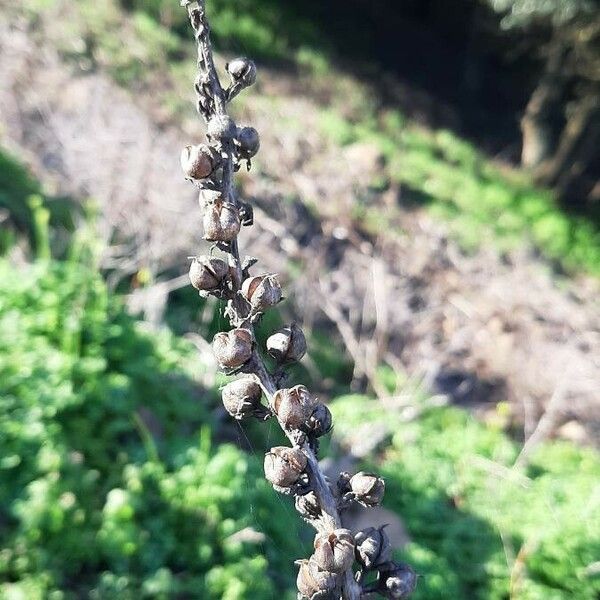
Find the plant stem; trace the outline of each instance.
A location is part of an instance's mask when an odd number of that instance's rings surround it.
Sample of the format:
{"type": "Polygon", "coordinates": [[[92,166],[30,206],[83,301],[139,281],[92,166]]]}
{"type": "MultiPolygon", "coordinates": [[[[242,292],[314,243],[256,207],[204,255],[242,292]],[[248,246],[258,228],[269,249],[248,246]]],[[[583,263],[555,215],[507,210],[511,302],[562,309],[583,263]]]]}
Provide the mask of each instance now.
{"type": "MultiPolygon", "coordinates": [[[[205,0],[194,2],[182,0],[182,4],[186,6],[195,35],[198,48],[198,75],[196,79],[197,104],[198,112],[207,122],[213,115],[227,115],[225,95],[215,68],[209,34],[210,30],[205,13],[205,0]]],[[[321,508],[322,517],[311,522],[318,532],[328,534],[342,526],[336,499],[319,465],[316,454],[305,439],[299,444],[292,434],[281,427],[292,445],[300,448],[307,458],[307,473],[311,488],[317,497],[321,508]]],[[[233,270],[232,287],[230,297],[233,315],[228,316],[232,325],[250,329],[254,336],[254,326],[250,320],[245,302],[240,292],[243,276],[237,237],[224,248],[229,255],[229,263],[233,270]]],[[[222,175],[221,186],[222,196],[239,208],[240,203],[233,185],[234,163],[232,142],[226,142],[221,146],[222,166],[222,175]]],[[[249,363],[251,372],[258,379],[271,407],[274,394],[278,389],[278,385],[267,368],[260,353],[255,349],[249,363]]],[[[342,600],[359,600],[361,596],[361,588],[354,579],[352,569],[348,569],[343,575],[341,595],[342,600]]]]}

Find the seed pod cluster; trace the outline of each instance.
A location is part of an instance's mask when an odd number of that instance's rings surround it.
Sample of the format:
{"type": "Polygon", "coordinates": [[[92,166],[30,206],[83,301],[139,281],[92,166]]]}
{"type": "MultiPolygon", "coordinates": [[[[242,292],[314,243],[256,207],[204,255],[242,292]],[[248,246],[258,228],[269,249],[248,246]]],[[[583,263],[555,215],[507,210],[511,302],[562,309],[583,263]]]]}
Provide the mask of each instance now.
{"type": "Polygon", "coordinates": [[[299,572],[297,578],[297,586],[302,599],[311,600],[333,600],[339,583],[339,578],[337,574],[320,569],[314,558],[313,556],[311,559],[298,561],[299,567],[299,572]]]}
{"type": "Polygon", "coordinates": [[[321,570],[339,573],[343,572],[351,567],[354,561],[354,539],[350,531],[346,529],[337,529],[328,534],[319,534],[315,537],[314,544],[314,559],[321,570]]]}
{"type": "Polygon", "coordinates": [[[373,474],[360,471],[350,478],[349,485],[356,501],[367,507],[371,507],[379,505],[383,499],[385,488],[385,483],[383,479],[373,474]]]}
{"type": "Polygon", "coordinates": [[[240,158],[245,159],[250,159],[256,155],[260,148],[260,138],[257,130],[253,127],[246,126],[238,129],[236,135],[235,142],[238,152],[240,158]]]}
{"type": "Polygon", "coordinates": [[[391,545],[384,526],[377,528],[370,527],[356,533],[354,537],[356,559],[365,569],[375,569],[384,565],[391,560],[391,545]]]}
{"type": "Polygon", "coordinates": [[[209,146],[202,144],[200,145],[188,145],[182,150],[180,160],[183,171],[186,178],[192,180],[199,180],[207,178],[212,174],[218,163],[218,154],[209,146]]]}
{"type": "Polygon", "coordinates": [[[266,341],[266,350],[276,364],[272,373],[255,344],[254,326],[266,310],[282,301],[282,290],[276,274],[249,275],[256,260],[250,257],[241,260],[237,240],[242,225],[253,225],[253,206],[238,199],[232,177],[245,159],[247,168],[260,148],[260,136],[253,126],[238,126],[226,112],[226,106],[240,91],[256,82],[256,64],[247,58],[236,58],[225,65],[232,83],[225,89],[221,84],[212,59],[208,25],[203,0],[197,4],[186,0],[181,3],[187,7],[200,52],[195,86],[198,110],[207,123],[207,144],[187,145],[181,153],[181,165],[185,176],[200,190],[199,201],[204,211],[203,219],[204,239],[215,243],[210,252],[216,248],[228,255],[227,260],[204,256],[194,258],[189,269],[190,282],[201,295],[211,294],[227,301],[226,313],[234,329],[214,335],[212,346],[218,365],[229,375],[244,373],[240,377],[226,384],[221,391],[224,408],[235,419],[276,417],[292,447],[274,446],[264,457],[264,475],[277,491],[295,496],[295,505],[300,515],[317,529],[312,557],[299,561],[297,584],[301,600],[338,600],[348,597],[357,598],[374,591],[387,598],[404,600],[415,588],[417,576],[407,565],[392,562],[390,543],[384,528],[367,528],[354,534],[340,527],[340,512],[353,501],[367,507],[379,505],[386,489],[383,480],[370,473],[342,474],[335,493],[318,466],[319,437],[332,430],[332,415],[327,406],[319,401],[303,386],[284,387],[285,367],[302,359],[308,349],[306,339],[300,327],[293,323],[273,332],[266,341]],[[363,573],[377,571],[377,577],[363,582],[363,573]],[[361,570],[354,576],[352,569],[356,560],[361,570]],[[262,403],[263,392],[267,395],[268,406],[262,403]]]}
{"type": "Polygon", "coordinates": [[[307,349],[307,344],[304,334],[300,328],[296,323],[292,324],[281,329],[276,332],[269,337],[266,344],[269,354],[279,362],[283,364],[295,361],[299,361],[305,354],[307,349]]]}
{"type": "Polygon", "coordinates": [[[305,519],[309,520],[318,518],[322,513],[319,500],[313,491],[310,491],[306,494],[296,496],[295,505],[297,510],[305,519]]]}
{"type": "Polygon", "coordinates": [[[207,129],[207,135],[209,139],[222,144],[231,141],[236,136],[237,130],[236,124],[228,115],[216,114],[208,120],[207,129]]]}
{"type": "Polygon", "coordinates": [[[239,233],[241,226],[241,222],[237,208],[231,203],[219,199],[207,205],[205,211],[203,222],[204,228],[204,237],[207,241],[220,242],[231,242],[239,233]]]}
{"type": "Polygon", "coordinates": [[[234,83],[240,84],[244,87],[248,87],[254,84],[256,80],[257,71],[255,63],[250,59],[243,57],[239,57],[234,59],[226,64],[226,69],[234,83]]]}
{"type": "Polygon", "coordinates": [[[307,459],[303,452],[297,448],[281,447],[273,447],[265,456],[264,465],[265,476],[273,485],[282,488],[287,488],[297,482],[307,465],[307,459]]]}
{"type": "Polygon", "coordinates": [[[261,312],[277,304],[282,298],[282,290],[276,274],[264,274],[245,279],[242,285],[242,294],[249,303],[254,312],[261,312]]]}
{"type": "Polygon", "coordinates": [[[406,600],[413,593],[416,588],[418,577],[416,573],[408,564],[402,563],[389,563],[389,568],[379,571],[379,577],[378,581],[379,585],[378,592],[390,600],[406,600]]]}
{"type": "Polygon", "coordinates": [[[262,388],[253,378],[245,377],[228,383],[222,390],[222,399],[224,407],[231,416],[238,420],[258,414],[261,407],[262,388]]]}
{"type": "Polygon", "coordinates": [[[242,366],[251,358],[253,349],[253,335],[251,331],[247,329],[240,328],[225,332],[219,332],[214,336],[212,345],[215,356],[220,366],[226,369],[236,369],[242,366]]]}
{"type": "Polygon", "coordinates": [[[305,386],[298,385],[292,388],[278,390],[273,397],[272,403],[274,412],[283,428],[288,431],[300,429],[309,418],[317,405],[317,400],[313,397],[305,386]]]}
{"type": "Polygon", "coordinates": [[[222,285],[229,272],[229,268],[225,261],[215,258],[209,258],[205,256],[194,258],[190,266],[189,275],[190,281],[195,289],[201,292],[210,292],[219,289],[222,285]]]}
{"type": "Polygon", "coordinates": [[[317,438],[322,436],[330,432],[332,428],[332,416],[330,411],[326,405],[322,404],[318,404],[304,425],[304,430],[308,433],[317,438]]]}

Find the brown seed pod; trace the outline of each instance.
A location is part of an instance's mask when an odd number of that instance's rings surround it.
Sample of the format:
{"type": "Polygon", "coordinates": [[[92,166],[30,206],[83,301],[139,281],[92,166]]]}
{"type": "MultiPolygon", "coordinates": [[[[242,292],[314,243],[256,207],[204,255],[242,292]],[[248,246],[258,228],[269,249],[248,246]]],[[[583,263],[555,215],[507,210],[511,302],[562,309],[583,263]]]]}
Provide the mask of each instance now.
{"type": "Polygon", "coordinates": [[[282,299],[282,291],[276,274],[264,274],[263,275],[255,276],[245,279],[242,285],[242,294],[247,301],[251,304],[253,310],[256,312],[262,311],[277,304],[282,299]]]}
{"type": "Polygon", "coordinates": [[[210,176],[217,165],[218,157],[214,151],[208,145],[200,144],[202,145],[187,146],[182,150],[180,160],[183,171],[186,178],[199,180],[204,179],[210,176]]]}
{"type": "Polygon", "coordinates": [[[367,569],[374,569],[383,565],[391,560],[391,545],[384,526],[377,528],[370,527],[356,533],[354,537],[355,545],[355,552],[357,561],[367,569]]]}
{"type": "Polygon", "coordinates": [[[383,498],[385,490],[385,483],[383,479],[373,474],[364,472],[360,472],[351,477],[349,484],[352,492],[353,492],[357,501],[364,506],[376,506],[380,504],[383,498]]]}
{"type": "Polygon", "coordinates": [[[403,563],[388,563],[389,567],[385,570],[381,570],[379,576],[379,587],[378,591],[385,597],[391,600],[405,600],[413,593],[416,588],[418,576],[414,570],[407,564],[403,563]]]}
{"type": "Polygon", "coordinates": [[[221,191],[209,189],[204,188],[200,190],[199,195],[199,204],[202,208],[206,208],[213,204],[218,202],[222,202],[222,195],[221,191]]]}
{"type": "Polygon", "coordinates": [[[200,291],[213,291],[219,288],[225,278],[228,274],[229,268],[226,262],[220,259],[203,256],[192,259],[189,271],[189,276],[192,286],[200,291]]]}
{"type": "Polygon", "coordinates": [[[257,71],[255,64],[252,60],[244,57],[238,57],[226,64],[226,70],[230,75],[233,82],[242,84],[245,87],[255,84],[257,71]]]}
{"type": "Polygon", "coordinates": [[[204,228],[204,239],[211,241],[217,241],[228,242],[234,239],[239,233],[241,226],[240,218],[236,207],[232,204],[221,200],[217,200],[206,207],[203,220],[204,228]]]}
{"type": "Polygon", "coordinates": [[[252,378],[246,377],[231,382],[222,388],[222,399],[224,407],[231,416],[239,420],[243,418],[251,416],[255,414],[257,409],[260,405],[262,394],[262,389],[258,383],[252,378]]]}
{"type": "Polygon", "coordinates": [[[297,495],[295,501],[296,510],[306,519],[317,519],[321,514],[321,507],[318,499],[316,495],[313,491],[311,491],[304,495],[297,495]]]}
{"type": "Polygon", "coordinates": [[[284,488],[289,487],[297,481],[307,465],[307,458],[299,449],[286,447],[273,447],[265,456],[264,465],[265,477],[274,485],[284,488]]]}
{"type": "Polygon", "coordinates": [[[309,418],[317,405],[317,401],[309,392],[305,386],[298,385],[292,388],[278,390],[273,397],[273,409],[276,414],[281,425],[287,430],[300,429],[309,418]]]}
{"type": "Polygon", "coordinates": [[[350,531],[346,529],[337,529],[328,534],[319,534],[315,537],[314,544],[315,551],[313,557],[320,569],[332,572],[340,573],[350,568],[354,561],[354,539],[350,531]]]}
{"type": "Polygon", "coordinates": [[[330,432],[332,428],[332,414],[326,405],[322,404],[318,404],[313,411],[309,418],[305,423],[304,430],[310,433],[316,437],[320,437],[330,432]]]}
{"type": "Polygon", "coordinates": [[[298,361],[305,355],[307,348],[306,339],[301,329],[294,323],[277,331],[268,338],[266,344],[269,354],[280,363],[285,363],[294,361],[298,361]]]}
{"type": "Polygon", "coordinates": [[[320,570],[313,557],[309,560],[296,561],[300,568],[297,578],[297,586],[299,591],[303,598],[307,598],[310,600],[324,600],[335,597],[333,595],[338,584],[338,576],[334,573],[326,571],[320,570]]]}
{"type": "Polygon", "coordinates": [[[247,329],[234,329],[228,332],[220,332],[215,335],[213,339],[213,350],[216,358],[221,367],[228,369],[235,369],[240,367],[249,360],[252,355],[253,345],[253,336],[251,331],[247,329]]]}
{"type": "Polygon", "coordinates": [[[207,125],[207,136],[211,139],[223,143],[232,140],[235,136],[237,132],[237,128],[234,121],[228,115],[218,114],[210,118],[207,125]]]}
{"type": "Polygon", "coordinates": [[[257,130],[252,127],[243,127],[238,129],[235,141],[240,158],[249,159],[256,155],[260,147],[260,138],[257,130]]]}

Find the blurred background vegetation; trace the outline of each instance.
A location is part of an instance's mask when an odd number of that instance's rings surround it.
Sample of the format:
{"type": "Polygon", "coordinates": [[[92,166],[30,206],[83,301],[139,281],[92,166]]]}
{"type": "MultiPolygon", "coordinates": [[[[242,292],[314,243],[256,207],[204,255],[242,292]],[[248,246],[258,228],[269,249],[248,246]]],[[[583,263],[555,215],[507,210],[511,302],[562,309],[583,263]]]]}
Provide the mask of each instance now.
{"type": "MultiPolygon", "coordinates": [[[[220,407],[218,389],[225,379],[216,373],[205,343],[223,323],[222,305],[200,299],[185,286],[186,254],[199,252],[197,221],[185,230],[186,212],[168,202],[181,188],[153,162],[126,191],[116,190],[119,179],[138,159],[130,151],[116,156],[113,170],[94,172],[112,159],[100,142],[111,134],[105,118],[82,146],[61,135],[80,111],[72,139],[79,142],[103,83],[117,113],[123,88],[147,120],[126,114],[123,139],[109,139],[110,147],[147,135],[140,122],[154,128],[149,147],[173,135],[175,148],[201,132],[192,113],[193,46],[183,10],[171,0],[26,0],[18,4],[1,1],[0,75],[9,83],[0,97],[0,401],[0,597],[10,600],[220,598],[227,600],[293,598],[294,560],[308,553],[312,538],[286,498],[277,497],[262,478],[262,452],[279,441],[277,428],[231,423],[220,407]],[[73,83],[95,83],[82,109],[73,83]],[[152,199],[150,176],[163,187],[152,199]],[[136,216],[153,214],[138,227],[136,216]],[[179,236],[183,245],[167,255],[179,236]]],[[[295,298],[262,324],[261,334],[304,312],[302,273],[325,253],[325,268],[349,278],[359,264],[343,239],[374,247],[387,265],[392,313],[402,312],[401,281],[411,280],[410,315],[420,318],[423,300],[447,304],[478,272],[494,281],[486,251],[508,272],[524,270],[518,284],[540,310],[532,321],[557,321],[596,367],[600,317],[597,294],[600,271],[600,100],[600,12],[594,0],[331,1],[207,0],[216,43],[223,57],[241,53],[257,58],[265,81],[236,107],[240,118],[261,121],[265,154],[240,184],[270,229],[301,251],[273,264],[269,239],[253,237],[250,251],[284,274],[295,298]],[[448,246],[473,270],[453,272],[454,279],[438,298],[415,295],[447,272],[427,265],[416,273],[394,270],[405,255],[417,260],[427,228],[443,229],[443,238],[425,239],[444,263],[448,246]],[[580,312],[548,316],[553,291],[580,312]],[[414,254],[393,253],[393,245],[414,247],[414,254]],[[303,177],[326,190],[316,193],[303,177]]],[[[578,407],[555,408],[563,390],[538,391],[514,368],[501,386],[475,388],[476,403],[438,386],[407,360],[390,330],[372,368],[344,346],[353,339],[338,322],[356,310],[333,296],[323,315],[311,319],[309,359],[292,374],[328,399],[337,426],[325,450],[335,467],[352,457],[352,468],[372,468],[386,476],[385,518],[394,518],[406,532],[395,551],[422,573],[416,599],[600,599],[600,462],[594,405],[598,398],[598,378],[578,407]],[[537,397],[532,426],[521,412],[519,397],[537,397]],[[566,435],[565,422],[577,431],[592,423],[584,435],[566,435]]],[[[430,320],[426,332],[453,342],[447,321],[430,320]]],[[[363,346],[380,332],[365,316],[357,337],[363,346]]],[[[543,348],[532,358],[549,365],[543,348]]],[[[539,331],[528,324],[523,336],[535,337],[539,331]]],[[[484,362],[474,337],[474,361],[484,362]]],[[[157,162],[179,159],[166,150],[157,162]]],[[[501,313],[502,295],[490,314],[501,313]]]]}

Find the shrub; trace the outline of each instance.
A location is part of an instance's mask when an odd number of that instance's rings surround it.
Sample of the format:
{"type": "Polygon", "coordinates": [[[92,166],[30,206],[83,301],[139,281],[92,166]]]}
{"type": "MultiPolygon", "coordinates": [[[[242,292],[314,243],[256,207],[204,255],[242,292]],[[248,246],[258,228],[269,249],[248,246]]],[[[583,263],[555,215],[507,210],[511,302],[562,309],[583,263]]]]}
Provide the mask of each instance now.
{"type": "Polygon", "coordinates": [[[452,408],[427,409],[417,422],[404,423],[366,397],[348,396],[335,401],[331,410],[339,423],[354,413],[355,427],[361,422],[384,422],[395,433],[377,468],[385,476],[388,488],[385,504],[404,518],[410,536],[414,539],[402,553],[423,575],[414,597],[425,599],[471,599],[500,600],[510,596],[529,600],[572,598],[594,600],[600,593],[600,577],[594,571],[600,551],[600,459],[594,450],[577,448],[565,442],[548,442],[535,452],[526,470],[510,469],[518,453],[518,445],[499,430],[485,426],[463,411],[452,408]]]}
{"type": "Polygon", "coordinates": [[[195,350],[166,332],[150,331],[126,314],[120,302],[110,295],[93,265],[45,261],[17,270],[5,261],[0,261],[0,281],[0,441],[0,596],[11,598],[214,598],[268,598],[291,586],[289,563],[299,542],[294,525],[288,523],[285,505],[273,495],[262,477],[260,461],[229,445],[211,445],[208,426],[215,396],[214,391],[201,389],[192,376],[200,367],[195,350]],[[259,535],[233,535],[249,527],[268,538],[264,549],[259,535]]]}

